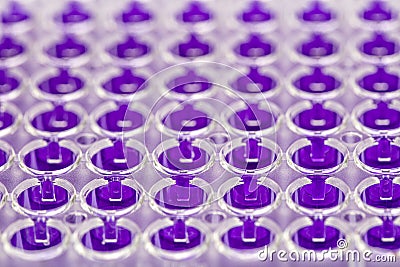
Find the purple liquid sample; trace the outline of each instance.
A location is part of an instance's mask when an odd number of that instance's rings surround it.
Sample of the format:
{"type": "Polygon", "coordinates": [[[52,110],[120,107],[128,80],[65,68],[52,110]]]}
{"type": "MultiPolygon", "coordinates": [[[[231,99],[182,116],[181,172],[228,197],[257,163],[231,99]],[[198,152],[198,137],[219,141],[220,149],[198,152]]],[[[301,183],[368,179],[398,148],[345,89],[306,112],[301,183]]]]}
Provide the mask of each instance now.
{"type": "Polygon", "coordinates": [[[390,143],[390,140],[383,137],[377,141],[379,142],[372,146],[367,148],[362,152],[360,153],[359,158],[361,162],[370,167],[381,169],[391,169],[400,167],[400,147],[396,145],[390,143]]]}
{"type": "Polygon", "coordinates": [[[390,228],[391,234],[390,238],[391,240],[386,241],[381,239],[385,236],[385,231],[386,231],[385,227],[385,223],[382,225],[375,226],[369,229],[367,233],[363,236],[364,241],[370,246],[390,250],[396,250],[400,249],[400,227],[396,225],[392,225],[390,228]]]}
{"type": "Polygon", "coordinates": [[[11,114],[7,112],[0,112],[0,130],[2,130],[6,129],[11,126],[14,122],[14,116],[11,114]]]}
{"type": "Polygon", "coordinates": [[[315,1],[311,4],[309,9],[303,11],[299,16],[303,21],[310,22],[327,22],[335,18],[335,15],[329,10],[325,7],[324,7],[322,3],[318,1],[315,1]]]}
{"type": "Polygon", "coordinates": [[[275,126],[275,123],[277,119],[270,111],[266,110],[260,109],[257,104],[248,104],[246,108],[242,110],[236,111],[233,115],[228,118],[228,122],[235,128],[244,131],[250,132],[257,131],[261,131],[275,126]]]}
{"type": "Polygon", "coordinates": [[[274,53],[276,49],[273,44],[272,44],[267,41],[262,40],[262,39],[261,35],[252,34],[248,36],[248,38],[244,42],[238,45],[234,48],[235,53],[244,57],[253,58],[267,56],[274,53]]]}
{"type": "Polygon", "coordinates": [[[11,92],[16,89],[20,86],[20,81],[16,78],[12,76],[12,72],[11,74],[7,69],[0,69],[0,96],[11,92]]]}
{"type": "Polygon", "coordinates": [[[25,10],[21,4],[16,1],[11,1],[6,11],[1,13],[1,19],[3,24],[12,24],[21,22],[26,21],[30,19],[30,14],[25,10]]]}
{"type": "Polygon", "coordinates": [[[212,83],[211,83],[204,77],[197,74],[192,70],[188,70],[185,74],[176,78],[169,82],[168,81],[167,87],[172,91],[181,94],[192,94],[204,92],[208,90],[212,87],[212,83]]]}
{"type": "Polygon", "coordinates": [[[20,206],[30,210],[39,211],[56,209],[61,207],[69,203],[71,197],[66,189],[60,186],[53,184],[53,192],[49,192],[55,196],[55,200],[51,201],[43,201],[43,195],[42,190],[45,190],[39,185],[37,185],[29,188],[24,191],[18,196],[17,200],[20,206]]]}
{"type": "Polygon", "coordinates": [[[47,227],[49,243],[35,242],[35,227],[31,226],[23,229],[15,233],[12,237],[10,241],[12,246],[25,250],[30,251],[36,251],[50,248],[61,244],[62,240],[62,233],[58,229],[48,226],[47,227]]]}
{"type": "Polygon", "coordinates": [[[85,200],[88,205],[97,209],[115,211],[131,207],[135,205],[140,197],[140,193],[131,187],[121,184],[121,190],[120,194],[122,198],[118,201],[112,198],[113,194],[112,190],[112,186],[109,184],[98,187],[89,192],[85,200]]]}
{"type": "Polygon", "coordinates": [[[382,185],[382,181],[381,183],[372,185],[367,188],[360,195],[361,200],[370,206],[377,208],[384,209],[392,209],[400,207],[400,184],[391,184],[387,187],[386,184],[382,185]]]}
{"type": "Polygon", "coordinates": [[[69,130],[79,125],[81,118],[75,113],[71,111],[67,111],[61,106],[55,106],[53,110],[44,112],[34,117],[31,123],[33,127],[41,131],[52,132],[60,132],[64,131],[69,130]]]}
{"type": "Polygon", "coordinates": [[[334,111],[326,109],[320,103],[316,103],[309,109],[302,111],[293,118],[293,122],[298,126],[303,129],[314,131],[320,131],[329,130],[339,126],[342,122],[342,117],[334,111]]]}
{"type": "Polygon", "coordinates": [[[57,20],[65,24],[69,24],[80,23],[84,22],[90,19],[91,17],[89,12],[85,10],[84,6],[80,3],[76,1],[71,1],[62,12],[61,14],[56,17],[56,21],[57,20]]]}
{"type": "Polygon", "coordinates": [[[142,114],[136,111],[130,110],[127,105],[120,105],[117,110],[111,111],[107,113],[101,117],[97,120],[97,124],[102,128],[108,131],[115,132],[121,132],[130,131],[136,129],[140,127],[145,123],[146,119],[142,114]]]}
{"type": "Polygon", "coordinates": [[[143,155],[137,150],[130,147],[122,147],[122,143],[121,145],[117,145],[101,149],[99,152],[94,155],[91,159],[92,164],[101,169],[109,171],[121,171],[129,169],[134,167],[140,164],[143,159],[143,155]]]}
{"type": "Polygon", "coordinates": [[[76,161],[77,155],[71,150],[65,147],[61,147],[54,143],[50,142],[47,146],[38,148],[28,153],[23,159],[26,166],[32,169],[40,171],[55,171],[63,169],[72,166],[76,161]]]}
{"type": "Polygon", "coordinates": [[[239,78],[230,84],[233,90],[245,93],[255,93],[253,94],[269,92],[277,87],[277,82],[274,78],[261,73],[256,67],[251,67],[248,72],[246,76],[241,75],[239,78]]]}
{"type": "Polygon", "coordinates": [[[146,78],[138,75],[134,73],[131,69],[123,69],[119,75],[112,78],[108,80],[102,84],[102,88],[111,93],[125,95],[133,94],[140,91],[144,90],[147,86],[146,82],[146,78]]]}
{"type": "Polygon", "coordinates": [[[204,234],[194,227],[188,226],[185,227],[185,234],[188,238],[183,242],[179,242],[174,239],[177,235],[177,231],[174,225],[170,226],[161,229],[151,237],[151,241],[153,245],[162,249],[172,251],[181,251],[191,249],[196,247],[200,245],[205,239],[204,234]]]}
{"type": "Polygon", "coordinates": [[[246,23],[253,23],[266,22],[271,20],[275,18],[275,16],[271,11],[266,9],[263,3],[259,1],[254,1],[249,4],[249,5],[247,9],[239,15],[239,19],[246,23]]]}
{"type": "Polygon", "coordinates": [[[371,40],[370,39],[366,41],[361,45],[360,50],[367,55],[371,56],[375,56],[379,57],[388,56],[396,54],[399,50],[398,44],[395,41],[380,33],[375,33],[371,40]]]}
{"type": "Polygon", "coordinates": [[[292,240],[296,243],[303,248],[308,249],[319,251],[331,248],[337,248],[337,241],[344,238],[344,235],[337,229],[333,227],[329,226],[323,226],[324,235],[325,239],[323,242],[315,242],[314,240],[315,232],[314,225],[308,226],[302,228],[296,233],[292,236],[292,240]]]}
{"type": "Polygon", "coordinates": [[[181,20],[185,23],[198,23],[207,21],[212,19],[212,15],[210,11],[206,9],[204,5],[199,2],[194,1],[190,3],[182,13],[177,18],[181,20]]]}
{"type": "Polygon", "coordinates": [[[123,23],[130,24],[138,23],[142,22],[149,21],[153,18],[153,14],[149,11],[147,10],[143,4],[138,1],[132,1],[129,5],[127,9],[121,13],[117,19],[121,20],[123,23]]]}
{"type": "Polygon", "coordinates": [[[71,35],[65,35],[60,42],[56,43],[52,45],[48,48],[46,49],[46,53],[50,56],[54,58],[66,59],[75,58],[87,53],[88,50],[86,46],[77,39],[71,35]]]}
{"type": "Polygon", "coordinates": [[[379,102],[376,108],[367,111],[361,115],[358,119],[362,124],[369,128],[377,130],[387,130],[396,129],[400,127],[400,111],[390,108],[387,103],[383,102],[379,102]]]}
{"type": "Polygon", "coordinates": [[[107,49],[107,52],[111,54],[112,56],[123,59],[133,59],[145,56],[151,52],[151,48],[147,43],[141,42],[138,40],[133,36],[127,36],[122,42],[114,45],[112,45],[112,47],[107,49]]]}
{"type": "Polygon", "coordinates": [[[239,184],[230,189],[224,196],[224,201],[230,206],[241,209],[257,209],[265,207],[269,205],[275,201],[276,197],[276,193],[269,188],[263,185],[257,184],[257,179],[252,179],[252,177],[242,177],[244,184],[239,184]]]}
{"type": "Polygon", "coordinates": [[[117,242],[104,242],[104,238],[105,234],[104,231],[104,227],[97,227],[84,234],[81,240],[84,246],[90,249],[97,251],[103,251],[103,252],[119,250],[131,244],[133,239],[132,233],[127,229],[120,226],[116,226],[116,230],[115,228],[117,238],[117,242]]]}
{"type": "Polygon", "coordinates": [[[254,228],[255,240],[247,241],[243,240],[244,232],[244,226],[237,226],[228,230],[221,238],[222,242],[231,248],[236,249],[249,249],[260,248],[265,246],[269,244],[274,240],[274,236],[268,229],[261,226],[254,226],[254,228]]]}
{"type": "Polygon", "coordinates": [[[192,58],[192,59],[210,54],[213,52],[213,48],[209,43],[201,41],[199,37],[194,34],[190,34],[187,40],[180,43],[174,46],[171,50],[172,53],[181,57],[186,58],[192,58]]]}
{"type": "Polygon", "coordinates": [[[175,131],[182,132],[187,132],[199,130],[203,129],[209,126],[212,120],[208,117],[206,113],[195,109],[194,105],[188,104],[184,104],[183,108],[179,110],[172,110],[167,116],[162,119],[162,123],[167,127],[175,131]]]}
{"type": "MultiPolygon", "coordinates": [[[[2,193],[0,193],[0,199],[3,199],[3,197],[7,197],[2,193]]],[[[1,164],[1,160],[0,163],[1,164]]],[[[1,168],[1,165],[0,166],[1,168]]]]}
{"type": "Polygon", "coordinates": [[[165,167],[174,170],[193,170],[205,166],[210,160],[210,155],[204,150],[198,147],[192,145],[190,141],[181,141],[179,146],[174,147],[167,149],[160,154],[158,158],[159,163],[165,167]]]}
{"type": "Polygon", "coordinates": [[[19,55],[24,53],[26,51],[25,50],[24,46],[9,36],[3,36],[0,41],[0,60],[5,60],[19,55]]]}
{"type": "Polygon", "coordinates": [[[388,72],[382,67],[377,67],[376,71],[361,78],[357,80],[357,84],[362,88],[367,91],[381,93],[392,92],[397,91],[400,87],[400,80],[398,75],[392,74],[388,72]]]}
{"type": "Polygon", "coordinates": [[[293,153],[292,158],[293,162],[297,165],[307,169],[316,170],[320,170],[324,169],[333,168],[341,164],[344,160],[344,155],[340,151],[333,147],[324,144],[324,138],[311,138],[310,136],[309,140],[313,143],[310,145],[304,146],[293,153]]]}
{"type": "Polygon", "coordinates": [[[311,74],[304,75],[299,78],[292,83],[298,89],[305,92],[311,93],[320,94],[333,91],[337,89],[341,86],[342,82],[335,78],[334,76],[324,73],[323,69],[316,66],[311,74]]]}
{"type": "Polygon", "coordinates": [[[38,84],[38,88],[42,91],[46,93],[53,94],[59,94],[61,95],[73,93],[80,90],[85,86],[85,82],[78,77],[73,75],[66,69],[60,69],[57,75],[49,78],[45,80],[38,84]]]}
{"type": "Polygon", "coordinates": [[[343,203],[345,198],[345,194],[338,188],[331,185],[325,183],[325,181],[321,181],[317,186],[313,183],[304,185],[293,193],[291,197],[292,197],[293,201],[303,207],[313,209],[327,209],[335,207],[343,203]],[[314,191],[319,190],[319,193],[314,191]]]}
{"type": "Polygon", "coordinates": [[[177,181],[177,183],[164,188],[157,193],[154,198],[156,203],[160,206],[173,210],[188,209],[192,209],[203,205],[206,203],[208,195],[206,193],[203,189],[195,185],[189,184],[189,181],[177,181]]]}
{"type": "Polygon", "coordinates": [[[273,151],[259,144],[257,139],[247,139],[249,140],[244,140],[245,144],[241,146],[232,149],[225,157],[226,162],[231,165],[237,168],[244,170],[255,170],[268,167],[272,165],[277,159],[278,155],[273,151]]]}
{"type": "Polygon", "coordinates": [[[338,45],[324,36],[320,34],[312,34],[310,38],[306,41],[297,47],[297,52],[305,56],[315,58],[319,58],[329,56],[334,54],[338,52],[338,45]]]}
{"type": "Polygon", "coordinates": [[[387,8],[385,3],[381,1],[374,1],[372,2],[371,2],[368,8],[363,11],[360,15],[361,15],[363,19],[374,22],[380,22],[392,20],[392,19],[397,17],[396,14],[392,13],[390,9],[391,8],[387,8]]]}
{"type": "MultiPolygon", "coordinates": [[[[0,167],[3,167],[8,161],[10,154],[9,156],[8,152],[5,151],[0,149],[0,167]]],[[[1,200],[1,196],[0,198],[1,200]]]]}

